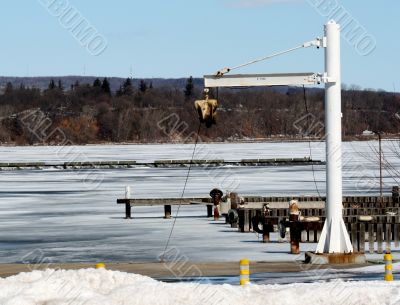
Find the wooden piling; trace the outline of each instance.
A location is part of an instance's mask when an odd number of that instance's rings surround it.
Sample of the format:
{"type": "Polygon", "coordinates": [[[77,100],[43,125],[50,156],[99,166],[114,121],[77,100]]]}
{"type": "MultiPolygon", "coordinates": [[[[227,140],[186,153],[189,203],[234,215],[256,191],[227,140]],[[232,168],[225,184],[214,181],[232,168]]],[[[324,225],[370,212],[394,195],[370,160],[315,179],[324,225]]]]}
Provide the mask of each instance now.
{"type": "Polygon", "coordinates": [[[358,247],[357,238],[357,223],[352,223],[350,224],[351,232],[351,240],[353,248],[354,251],[357,252],[359,251],[358,247]]]}
{"type": "Polygon", "coordinates": [[[238,211],[237,209],[238,215],[238,231],[240,232],[244,232],[244,214],[245,214],[243,209],[239,209],[238,211]]]}
{"type": "Polygon", "coordinates": [[[359,252],[364,253],[365,253],[365,223],[360,223],[359,236],[358,238],[359,242],[358,249],[359,247],[359,252]]]}
{"type": "Polygon", "coordinates": [[[377,252],[380,254],[383,254],[383,225],[382,223],[378,223],[377,226],[377,238],[378,248],[377,252]]]}
{"type": "Polygon", "coordinates": [[[131,214],[131,207],[130,203],[126,203],[125,206],[125,215],[126,213],[125,219],[132,219],[131,214]]]}
{"type": "Polygon", "coordinates": [[[207,217],[213,217],[213,210],[212,212],[213,208],[213,205],[207,205],[207,217]]]}
{"type": "Polygon", "coordinates": [[[219,211],[219,205],[214,205],[214,220],[217,221],[218,221],[220,216],[219,211]]]}
{"type": "Polygon", "coordinates": [[[249,209],[245,209],[244,212],[244,218],[243,231],[241,232],[250,232],[250,211],[249,209]]]}
{"type": "Polygon", "coordinates": [[[300,234],[300,238],[301,242],[305,243],[305,242],[309,241],[307,240],[308,236],[307,232],[306,230],[302,230],[300,234]]]}
{"type": "Polygon", "coordinates": [[[386,253],[390,253],[391,251],[391,239],[392,241],[391,234],[391,225],[390,223],[386,223],[385,226],[385,241],[386,253]]]}
{"type": "Polygon", "coordinates": [[[301,237],[301,229],[298,225],[298,222],[291,222],[290,227],[290,238],[291,254],[298,254],[300,253],[300,249],[299,245],[301,237]]]}
{"type": "Polygon", "coordinates": [[[374,253],[375,238],[374,233],[374,225],[373,223],[369,223],[368,226],[368,230],[369,248],[369,253],[372,254],[374,253]]]}
{"type": "Polygon", "coordinates": [[[165,205],[164,208],[164,214],[165,212],[164,218],[166,219],[170,219],[171,217],[172,210],[171,205],[165,205]]]}
{"type": "Polygon", "coordinates": [[[400,224],[396,223],[394,225],[394,241],[396,249],[398,246],[399,248],[399,225],[400,224]]]}

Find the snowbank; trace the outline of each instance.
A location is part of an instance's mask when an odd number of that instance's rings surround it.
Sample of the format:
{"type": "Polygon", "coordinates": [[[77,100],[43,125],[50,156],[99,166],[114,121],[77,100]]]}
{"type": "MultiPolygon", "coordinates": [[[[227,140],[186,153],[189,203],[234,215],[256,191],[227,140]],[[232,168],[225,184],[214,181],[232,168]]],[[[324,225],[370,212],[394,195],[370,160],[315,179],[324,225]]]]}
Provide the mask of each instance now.
{"type": "Polygon", "coordinates": [[[113,305],[132,304],[199,305],[211,304],[215,305],[272,304],[311,304],[315,305],[322,304],[391,304],[400,300],[400,283],[394,282],[349,282],[337,281],[326,283],[294,284],[288,285],[249,285],[243,288],[239,286],[225,285],[214,285],[190,283],[163,283],[144,276],[114,271],[88,269],[73,271],[58,270],[34,271],[30,273],[24,273],[4,279],[0,279],[0,305],[59,305],[63,304],[76,305],[98,305],[102,304],[113,305]]]}

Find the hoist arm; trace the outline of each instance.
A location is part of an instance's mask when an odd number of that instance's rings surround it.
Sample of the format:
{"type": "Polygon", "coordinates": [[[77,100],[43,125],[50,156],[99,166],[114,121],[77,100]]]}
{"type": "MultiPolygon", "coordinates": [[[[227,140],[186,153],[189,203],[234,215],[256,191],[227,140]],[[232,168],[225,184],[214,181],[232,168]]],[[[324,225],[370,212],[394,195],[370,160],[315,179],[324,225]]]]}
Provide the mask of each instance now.
{"type": "Polygon", "coordinates": [[[215,76],[217,75],[208,75],[204,76],[204,88],[225,87],[244,87],[267,86],[308,85],[312,85],[319,84],[323,81],[321,75],[317,73],[309,72],[307,73],[295,73],[273,74],[246,74],[215,76]]]}

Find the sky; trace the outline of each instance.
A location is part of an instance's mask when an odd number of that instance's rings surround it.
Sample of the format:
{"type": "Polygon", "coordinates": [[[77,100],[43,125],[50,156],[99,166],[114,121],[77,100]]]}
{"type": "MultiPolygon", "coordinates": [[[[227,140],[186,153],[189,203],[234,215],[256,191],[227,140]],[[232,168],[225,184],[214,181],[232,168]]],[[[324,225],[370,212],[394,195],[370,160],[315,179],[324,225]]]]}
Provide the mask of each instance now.
{"type": "MultiPolygon", "coordinates": [[[[2,4],[0,12],[0,19],[2,43],[0,49],[0,76],[52,76],[75,75],[108,76],[143,78],[155,77],[174,78],[211,74],[224,67],[231,67],[275,52],[293,47],[323,35],[323,26],[333,15],[335,10],[347,17],[343,20],[350,23],[348,29],[358,26],[360,31],[352,41],[342,36],[342,79],[344,84],[391,91],[400,91],[399,67],[400,42],[396,30],[400,28],[400,0],[371,1],[327,0],[117,0],[16,0],[10,1],[0,0],[2,4]],[[77,34],[79,27],[74,28],[74,24],[90,27],[93,35],[85,40],[77,34]],[[68,16],[73,16],[68,24],[68,16]]],[[[323,50],[309,47],[236,71],[241,73],[323,72],[323,50]]]]}

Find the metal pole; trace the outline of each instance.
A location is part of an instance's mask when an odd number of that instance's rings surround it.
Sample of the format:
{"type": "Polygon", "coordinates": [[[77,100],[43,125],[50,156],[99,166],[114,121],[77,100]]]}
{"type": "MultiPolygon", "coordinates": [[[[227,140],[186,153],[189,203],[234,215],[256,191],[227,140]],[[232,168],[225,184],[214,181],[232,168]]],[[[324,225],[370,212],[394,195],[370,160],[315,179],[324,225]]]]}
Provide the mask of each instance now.
{"type": "Polygon", "coordinates": [[[340,26],[334,21],[329,21],[325,26],[326,45],[325,52],[325,68],[327,80],[325,87],[325,115],[326,149],[326,218],[323,230],[316,251],[318,253],[349,253],[353,251],[349,236],[342,217],[342,163],[341,140],[341,82],[340,59],[340,26]]]}

